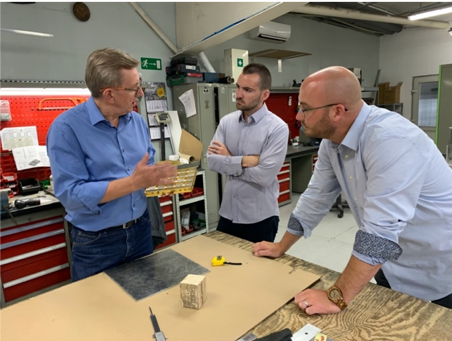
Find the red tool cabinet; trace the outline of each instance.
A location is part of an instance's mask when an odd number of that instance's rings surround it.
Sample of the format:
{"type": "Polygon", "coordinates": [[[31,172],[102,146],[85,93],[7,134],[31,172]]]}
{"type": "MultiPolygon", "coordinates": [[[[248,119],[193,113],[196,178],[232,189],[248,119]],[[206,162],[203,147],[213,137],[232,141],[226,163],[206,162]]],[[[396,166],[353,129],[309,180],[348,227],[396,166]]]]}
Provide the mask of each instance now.
{"type": "Polygon", "coordinates": [[[0,233],[0,270],[2,301],[2,306],[19,299],[52,289],[57,286],[70,282],[70,264],[64,218],[64,209],[57,208],[16,217],[17,225],[10,219],[2,221],[2,227],[0,233]]]}

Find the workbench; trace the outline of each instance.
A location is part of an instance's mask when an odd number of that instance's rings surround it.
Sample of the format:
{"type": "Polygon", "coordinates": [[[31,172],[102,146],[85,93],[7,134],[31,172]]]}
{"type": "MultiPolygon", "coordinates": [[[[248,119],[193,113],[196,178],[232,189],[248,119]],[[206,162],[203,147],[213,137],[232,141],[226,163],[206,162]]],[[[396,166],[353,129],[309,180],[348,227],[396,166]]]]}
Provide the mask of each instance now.
{"type": "MultiPolygon", "coordinates": [[[[6,308],[2,312],[2,330],[0,336],[2,340],[22,340],[28,332],[29,324],[25,323],[22,328],[16,328],[20,320],[34,319],[33,340],[40,340],[51,335],[56,339],[66,339],[62,335],[76,330],[86,340],[116,339],[129,340],[132,331],[140,330],[147,340],[152,339],[152,327],[146,312],[148,303],[147,299],[133,303],[102,273],[92,277],[6,308]],[[97,315],[106,302],[114,302],[115,309],[110,309],[108,314],[97,315]],[[83,309],[77,306],[89,294],[91,304],[83,309]],[[122,322],[111,327],[111,320],[118,320],[122,322]],[[129,317],[140,310],[139,318],[129,317]],[[40,311],[30,311],[37,303],[40,311]],[[40,320],[43,314],[48,316],[45,323],[40,320]],[[80,329],[80,318],[86,323],[80,329]],[[92,286],[96,283],[102,283],[102,286],[92,286]]],[[[347,309],[338,314],[315,316],[308,316],[295,305],[292,299],[248,331],[260,337],[288,327],[294,333],[309,323],[319,328],[334,341],[360,340],[359,341],[373,340],[377,341],[388,340],[400,341],[411,340],[448,340],[452,334],[452,310],[369,283],[357,297],[352,301],[347,309]]],[[[271,262],[281,263],[295,269],[310,272],[321,277],[312,287],[325,289],[332,285],[340,273],[285,255],[271,262]]],[[[216,231],[204,235],[213,240],[251,253],[252,243],[220,232],[216,231]]],[[[156,304],[151,308],[157,312],[157,318],[163,318],[161,305],[156,304]]],[[[224,328],[227,323],[219,319],[217,328],[224,328]]],[[[74,335],[68,334],[66,340],[73,339],[74,335]]],[[[185,316],[179,325],[185,328],[183,324],[186,320],[185,316]]],[[[213,295],[214,299],[219,299],[218,295],[213,295]]],[[[165,324],[160,321],[160,327],[165,324]]],[[[170,341],[183,341],[175,339],[170,341]]]]}
{"type": "Polygon", "coordinates": [[[317,146],[304,146],[300,144],[296,146],[289,145],[287,150],[286,157],[286,161],[290,161],[291,165],[291,192],[301,193],[305,191],[308,185],[312,175],[315,163],[317,159],[317,155],[319,147],[317,146]]]}
{"type": "MultiPolygon", "coordinates": [[[[319,328],[334,341],[381,341],[450,340],[452,335],[452,310],[437,305],[372,283],[368,283],[364,288],[354,299],[345,310],[338,314],[308,316],[292,300],[274,313],[249,332],[261,337],[288,327],[294,333],[309,323],[319,328]]],[[[286,254],[274,261],[287,264],[296,269],[302,269],[320,276],[320,280],[311,287],[325,290],[334,284],[340,274],[332,270],[299,259],[286,254]]],[[[251,252],[253,243],[216,231],[208,234],[208,237],[251,252]]]]}

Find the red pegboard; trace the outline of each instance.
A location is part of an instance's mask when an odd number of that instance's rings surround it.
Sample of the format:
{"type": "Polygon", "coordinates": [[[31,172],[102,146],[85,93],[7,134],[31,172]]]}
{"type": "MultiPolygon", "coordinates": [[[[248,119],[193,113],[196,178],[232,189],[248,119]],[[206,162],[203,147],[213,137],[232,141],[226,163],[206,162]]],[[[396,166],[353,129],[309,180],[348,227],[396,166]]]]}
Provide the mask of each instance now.
{"type": "MultiPolygon", "coordinates": [[[[12,128],[26,126],[37,126],[38,141],[39,145],[45,145],[47,132],[54,119],[60,114],[68,109],[73,107],[80,103],[84,102],[90,97],[77,95],[71,96],[67,95],[63,96],[2,96],[0,100],[8,100],[10,105],[11,117],[11,121],[5,121],[1,122],[1,129],[6,128],[12,128]]],[[[17,171],[11,151],[6,151],[1,149],[1,166],[2,172],[8,172],[17,173],[18,179],[29,178],[35,178],[41,181],[48,179],[51,173],[49,167],[41,167],[21,171],[17,171]]]]}
{"type": "Polygon", "coordinates": [[[291,139],[299,135],[299,130],[300,128],[299,121],[296,120],[298,100],[298,93],[272,93],[266,101],[266,104],[269,110],[278,116],[285,121],[288,125],[291,139]]]}

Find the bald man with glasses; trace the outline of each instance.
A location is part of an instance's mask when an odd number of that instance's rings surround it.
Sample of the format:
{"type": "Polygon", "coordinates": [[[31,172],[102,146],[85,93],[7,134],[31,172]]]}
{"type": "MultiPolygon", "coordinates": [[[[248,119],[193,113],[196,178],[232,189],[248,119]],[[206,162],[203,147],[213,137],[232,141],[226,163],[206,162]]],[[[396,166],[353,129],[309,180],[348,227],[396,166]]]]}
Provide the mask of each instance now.
{"type": "Polygon", "coordinates": [[[280,257],[303,236],[307,238],[328,212],[338,195],[342,192],[346,196],[352,213],[358,225],[353,251],[348,264],[335,284],[327,290],[311,289],[304,290],[295,296],[295,303],[308,314],[320,314],[337,313],[351,305],[352,300],[374,276],[378,284],[452,309],[452,172],[434,142],[418,127],[397,113],[366,104],[361,97],[361,87],[355,75],[345,68],[336,66],[321,70],[307,77],[301,86],[299,96],[300,110],[297,116],[308,136],[323,139],[319,148],[319,156],[314,173],[307,189],[301,196],[290,218],[286,232],[281,241],[276,243],[261,242],[252,246],[255,256],[280,257]]]}

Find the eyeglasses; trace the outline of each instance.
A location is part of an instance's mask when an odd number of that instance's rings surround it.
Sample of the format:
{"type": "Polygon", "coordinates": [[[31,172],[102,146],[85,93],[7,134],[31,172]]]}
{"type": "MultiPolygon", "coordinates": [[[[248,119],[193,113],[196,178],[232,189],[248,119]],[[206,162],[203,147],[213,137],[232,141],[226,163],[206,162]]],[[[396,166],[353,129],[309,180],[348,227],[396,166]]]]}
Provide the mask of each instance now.
{"type": "Polygon", "coordinates": [[[139,88],[134,89],[134,88],[116,87],[109,87],[100,89],[99,92],[103,92],[108,89],[122,90],[131,91],[135,92],[135,96],[138,96],[139,93],[142,88],[141,85],[137,87],[139,88]]]}
{"type": "MultiPolygon", "coordinates": [[[[341,104],[339,103],[333,103],[335,104],[330,104],[318,107],[312,108],[303,109],[301,106],[299,110],[303,113],[304,118],[306,118],[306,114],[307,112],[312,111],[319,109],[330,107],[333,106],[341,104]]],[[[347,110],[349,109],[345,108],[344,107],[345,111],[349,111],[347,110]]]]}

